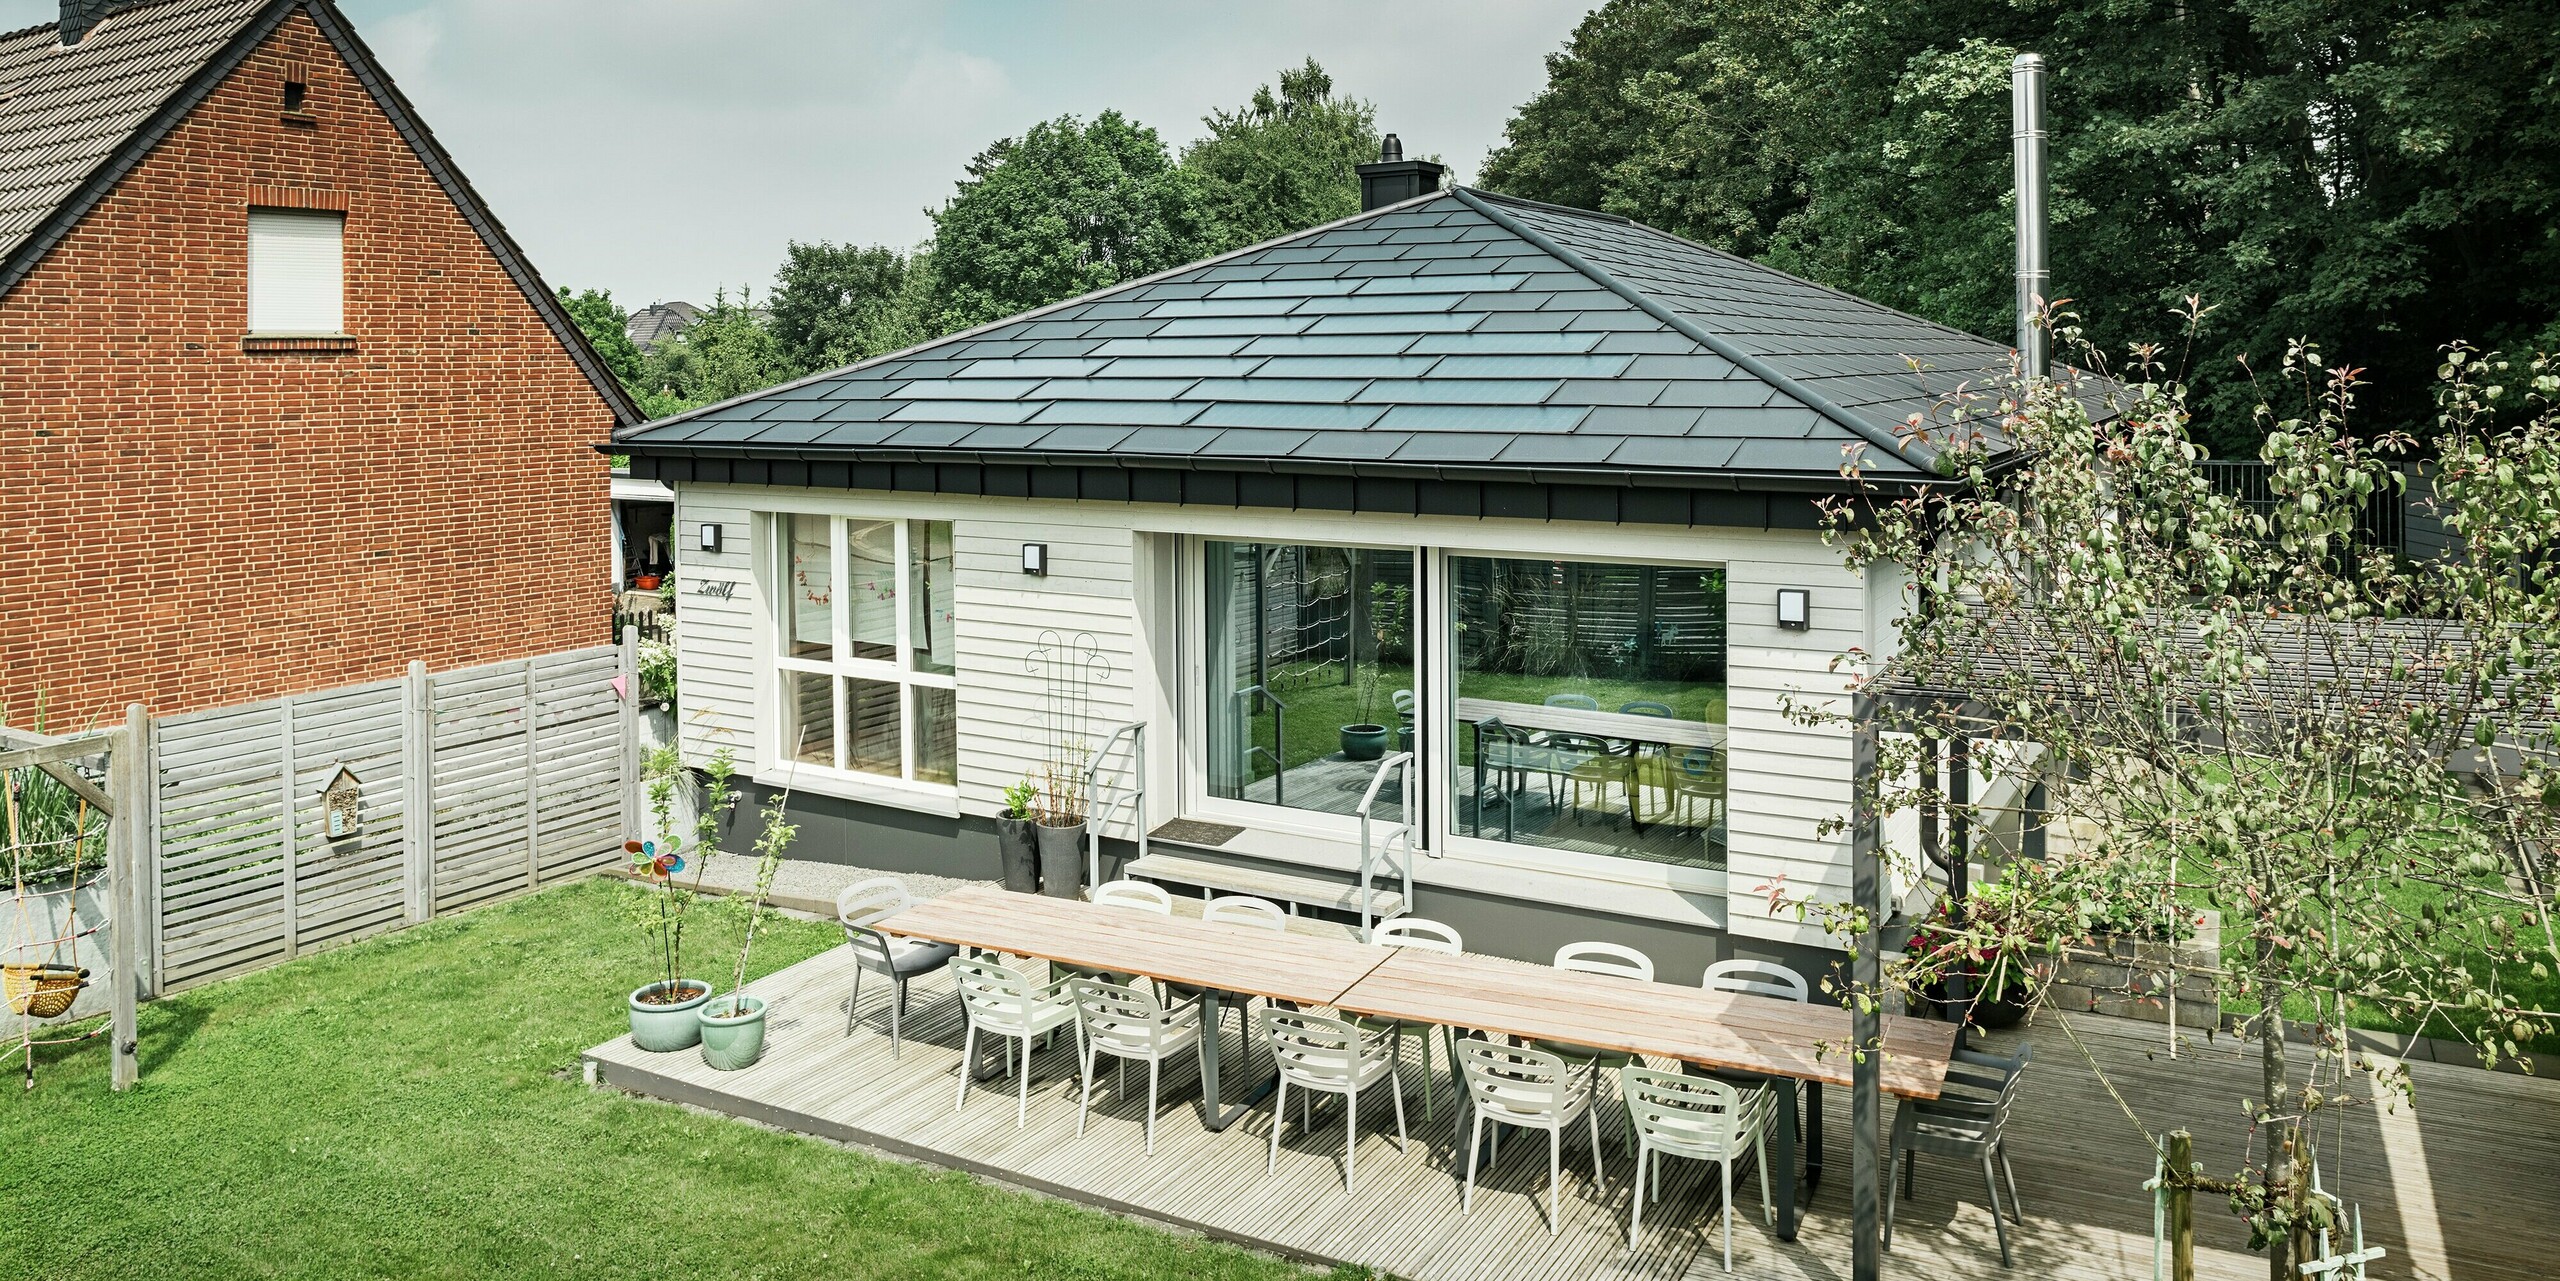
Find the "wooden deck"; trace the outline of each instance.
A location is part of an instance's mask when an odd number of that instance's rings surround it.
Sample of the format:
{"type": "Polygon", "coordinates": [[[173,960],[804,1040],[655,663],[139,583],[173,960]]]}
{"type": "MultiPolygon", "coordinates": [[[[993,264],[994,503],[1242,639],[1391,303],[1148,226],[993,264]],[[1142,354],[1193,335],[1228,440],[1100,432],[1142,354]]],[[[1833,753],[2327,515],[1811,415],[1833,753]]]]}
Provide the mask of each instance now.
{"type": "MultiPolygon", "coordinates": [[[[1386,1108],[1363,1109],[1357,1198],[1342,1193],[1340,1105],[1318,1112],[1314,1131],[1285,1130],[1277,1174],[1266,1175],[1267,1112],[1212,1135],[1198,1124],[1196,1071],[1169,1065],[1154,1157],[1142,1154],[1143,1075],[1125,1097],[1104,1074],[1087,1136],[1076,1137],[1071,1038],[1035,1056],[1029,1126],[1016,1130],[1010,1077],[979,1084],[955,1115],[960,1021],[946,977],[914,985],[902,1059],[889,1055],[886,983],[864,984],[861,1031],[845,1037],[843,1001],[853,982],[850,952],[840,947],[750,985],[772,1004],[766,1057],[740,1073],[712,1072],[695,1053],[647,1054],[620,1037],[587,1053],[601,1083],[953,1168],[1310,1261],[1359,1263],[1414,1281],[1722,1278],[1707,1167],[1679,1161],[1660,1208],[1648,1207],[1643,1248],[1630,1253],[1624,1237],[1630,1164],[1611,1146],[1608,1189],[1595,1195],[1581,1143],[1568,1137],[1561,1235],[1549,1237],[1543,1220],[1544,1142],[1506,1143],[1469,1216],[1459,1215],[1450,1090],[1440,1078],[1436,1121],[1423,1122],[1418,1075],[1407,1079],[1413,1150],[1399,1154],[1386,1108]]],[[[2324,1154],[2329,1185],[2363,1208],[2369,1242],[2391,1251],[2374,1276],[2512,1281],[2550,1276],[2560,1243],[2560,1082],[2416,1062],[2417,1108],[2356,1109],[2324,1154]]],[[[2044,1026],[1992,1039],[1998,1049],[2025,1035],[2038,1052],[2012,1123],[2012,1149],[2028,1221],[2011,1229],[2018,1266],[2002,1273],[1979,1181],[1946,1161],[1924,1164],[1918,1198],[1901,1203],[1888,1277],[2148,1278],[2151,1155],[2066,1036],[2044,1026]]],[[[2185,1123],[2209,1172],[2236,1169],[2242,1139],[2237,1101],[2253,1090],[2255,1060],[2233,1041],[2194,1044],[2170,1061],[2158,1026],[2085,1016],[2071,1025],[2154,1129],[2185,1123]]],[[[1738,1183],[1734,1277],[1842,1281],[1849,1275],[1847,1090],[1826,1089],[1826,1172],[1795,1244],[1782,1246],[1757,1218],[1758,1187],[1748,1174],[1738,1183]]],[[[2232,1281],[2265,1277],[2265,1263],[2216,1201],[2198,1201],[2200,1275],[2232,1281]]],[[[1226,1062],[1241,1051],[1229,1018],[1226,1062]]]]}

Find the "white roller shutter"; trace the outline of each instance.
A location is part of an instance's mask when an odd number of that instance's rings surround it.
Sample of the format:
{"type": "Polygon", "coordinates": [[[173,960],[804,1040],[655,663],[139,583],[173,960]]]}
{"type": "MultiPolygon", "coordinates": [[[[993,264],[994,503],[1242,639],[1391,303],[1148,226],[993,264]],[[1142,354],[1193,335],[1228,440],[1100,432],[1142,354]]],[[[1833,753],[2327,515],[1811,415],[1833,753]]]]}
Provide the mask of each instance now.
{"type": "Polygon", "coordinates": [[[343,231],[345,214],[311,210],[255,209],[249,210],[249,329],[255,334],[336,334],[344,332],[343,231]]]}

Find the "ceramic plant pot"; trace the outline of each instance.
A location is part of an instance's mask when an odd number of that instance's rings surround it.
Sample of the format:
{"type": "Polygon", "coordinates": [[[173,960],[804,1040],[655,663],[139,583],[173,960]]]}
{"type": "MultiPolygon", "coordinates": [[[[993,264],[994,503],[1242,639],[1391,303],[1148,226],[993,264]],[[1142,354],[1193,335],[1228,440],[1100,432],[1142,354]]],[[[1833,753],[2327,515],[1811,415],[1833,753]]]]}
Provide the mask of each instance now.
{"type": "Polygon", "coordinates": [[[1035,893],[1040,885],[1040,859],[1036,824],[1029,819],[999,818],[997,824],[1003,889],[1019,893],[1035,893]]]}
{"type": "Polygon", "coordinates": [[[1086,823],[1079,822],[1066,826],[1038,825],[1036,833],[1041,875],[1041,892],[1051,897],[1076,898],[1080,895],[1086,840],[1086,823]]]}
{"type": "Polygon", "coordinates": [[[732,995],[698,1006],[698,1033],[703,1061],[716,1070],[730,1071],[747,1067],[760,1057],[765,1041],[766,1003],[754,996],[732,995]]]}
{"type": "Polygon", "coordinates": [[[660,1004],[650,999],[668,990],[671,985],[663,980],[632,991],[628,1001],[633,1043],[642,1050],[663,1053],[693,1047],[702,1039],[698,1012],[711,997],[711,984],[701,980],[683,979],[673,984],[684,999],[660,1004]]]}
{"type": "Polygon", "coordinates": [[[1390,732],[1386,726],[1373,724],[1343,725],[1339,730],[1341,752],[1346,759],[1356,761],[1372,761],[1380,759],[1384,755],[1390,732]]]}

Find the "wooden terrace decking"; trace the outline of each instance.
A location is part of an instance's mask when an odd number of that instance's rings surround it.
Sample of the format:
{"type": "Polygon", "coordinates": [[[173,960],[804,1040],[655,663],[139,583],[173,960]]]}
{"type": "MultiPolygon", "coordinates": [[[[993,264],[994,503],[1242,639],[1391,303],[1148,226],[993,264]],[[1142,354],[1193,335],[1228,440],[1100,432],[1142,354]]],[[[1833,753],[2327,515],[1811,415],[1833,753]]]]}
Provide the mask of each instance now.
{"type": "MultiPolygon", "coordinates": [[[[1595,1197],[1581,1141],[1567,1137],[1561,1234],[1544,1228],[1545,1143],[1520,1135],[1479,1185],[1474,1215],[1459,1215],[1451,1090],[1439,1079],[1437,1119],[1424,1123],[1418,1077],[1407,1076],[1413,1150],[1399,1154],[1385,1106],[1363,1109],[1357,1198],[1342,1192],[1340,1105],[1319,1110],[1314,1131],[1285,1130],[1277,1174],[1265,1175],[1268,1106],[1218,1135],[1198,1124],[1196,1070],[1185,1060],[1167,1067],[1155,1157],[1142,1153],[1143,1072],[1124,1096],[1103,1076],[1087,1136],[1077,1138],[1071,1036],[1035,1056],[1029,1125],[1016,1130],[1010,1077],[978,1084],[961,1113],[952,1112],[962,1025],[945,976],[913,985],[903,1058],[889,1054],[886,983],[864,984],[861,1031],[845,1036],[843,1002],[854,981],[850,950],[839,947],[749,986],[770,1002],[768,1048],[762,1061],[738,1073],[712,1072],[693,1051],[650,1055],[621,1037],[587,1052],[600,1083],[948,1167],[1309,1261],[1356,1263],[1414,1281],[1664,1281],[1721,1277],[1711,1166],[1673,1161],[1662,1205],[1648,1208],[1642,1249],[1629,1253],[1624,1236],[1631,1165],[1610,1139],[1607,1190],[1595,1197]]],[[[2560,1254],[2560,1082],[2414,1062],[2417,1108],[2357,1108],[2324,1153],[2328,1184],[2362,1207],[2369,1241],[2391,1251],[2373,1275],[2472,1281],[2539,1281],[2560,1254]]],[[[1947,1161],[1924,1162],[1918,1197],[1900,1204],[1888,1277],[2132,1280],[2150,1276],[2150,1154],[2069,1039],[2049,1023],[1990,1039],[2001,1050],[2023,1035],[2037,1050],[2010,1132],[2027,1223],[2011,1228],[2017,1268],[2002,1272],[1978,1176],[1947,1161]]],[[[2255,1056],[2233,1041],[2192,1043],[2171,1061],[2159,1026],[2083,1015],[2071,1027],[2154,1129],[2186,1124],[2208,1171],[2236,1169],[2242,1137],[2238,1100],[2254,1091],[2255,1056]]],[[[1734,1278],[1840,1281],[1848,1276],[1849,1092],[1824,1090],[1826,1172],[1794,1245],[1781,1245],[1759,1219],[1756,1177],[1738,1170],[1734,1278]]],[[[2199,1274],[2222,1281],[2264,1278],[2267,1266],[2216,1199],[2198,1198],[2199,1274]]],[[[1256,1049],[1245,1071],[1258,1080],[1268,1060],[1256,1049]]],[[[1226,1062],[1241,1051],[1229,1018],[1226,1062]]]]}

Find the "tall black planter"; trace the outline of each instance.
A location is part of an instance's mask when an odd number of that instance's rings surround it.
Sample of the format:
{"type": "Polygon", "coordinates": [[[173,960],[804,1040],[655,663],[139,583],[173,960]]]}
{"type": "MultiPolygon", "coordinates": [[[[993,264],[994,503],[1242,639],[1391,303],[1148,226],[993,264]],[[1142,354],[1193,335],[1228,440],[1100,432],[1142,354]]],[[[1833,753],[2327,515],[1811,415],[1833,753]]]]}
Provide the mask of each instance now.
{"type": "Polygon", "coordinates": [[[1037,827],[1037,840],[1041,874],[1041,892],[1052,897],[1075,898],[1080,896],[1085,851],[1086,823],[1078,822],[1069,826],[1055,827],[1043,824],[1037,827]]]}
{"type": "Polygon", "coordinates": [[[1040,862],[1035,823],[1029,819],[999,818],[997,822],[1003,888],[1018,893],[1036,893],[1040,882],[1040,862]]]}

